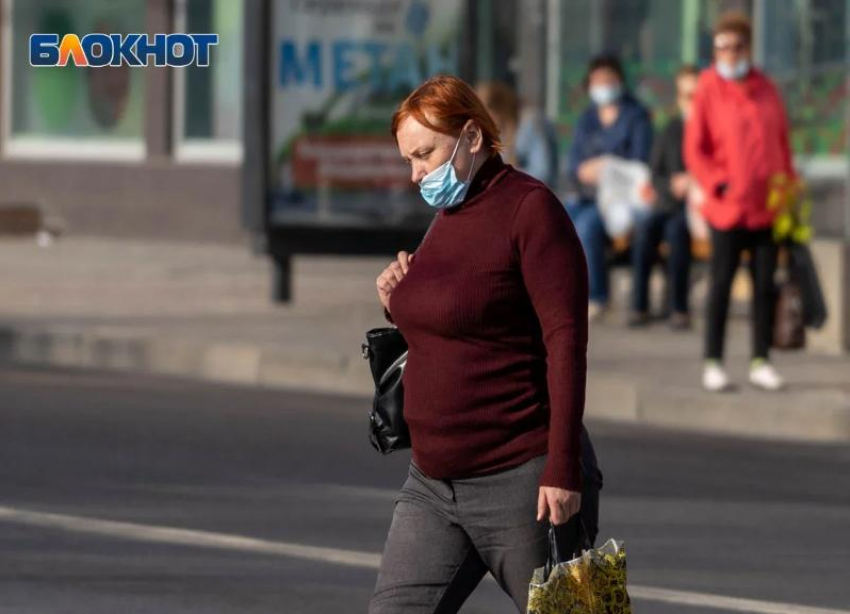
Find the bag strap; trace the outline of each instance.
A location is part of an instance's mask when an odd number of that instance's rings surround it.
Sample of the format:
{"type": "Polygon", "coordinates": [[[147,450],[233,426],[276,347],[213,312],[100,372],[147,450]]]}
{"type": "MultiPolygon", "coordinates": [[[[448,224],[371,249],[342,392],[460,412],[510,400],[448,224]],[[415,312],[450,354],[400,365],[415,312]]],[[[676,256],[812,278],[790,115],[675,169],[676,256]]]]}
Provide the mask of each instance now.
{"type": "Polygon", "coordinates": [[[548,535],[548,546],[549,546],[547,558],[544,568],[543,582],[548,581],[552,571],[556,565],[562,561],[555,532],[555,525],[550,524],[548,535]]]}
{"type": "MultiPolygon", "coordinates": [[[[550,522],[548,537],[549,545],[547,560],[544,566],[544,582],[548,580],[555,567],[565,561],[561,554],[561,549],[559,548],[555,525],[550,522]]],[[[567,523],[578,522],[577,533],[579,538],[575,546],[577,550],[571,553],[571,558],[576,558],[581,555],[583,551],[592,549],[589,535],[580,513],[576,513],[567,523]]]]}
{"type": "Polygon", "coordinates": [[[404,351],[385,371],[381,377],[376,387],[378,392],[390,378],[394,377],[399,369],[403,371],[406,366],[408,355],[408,351],[404,351]]]}

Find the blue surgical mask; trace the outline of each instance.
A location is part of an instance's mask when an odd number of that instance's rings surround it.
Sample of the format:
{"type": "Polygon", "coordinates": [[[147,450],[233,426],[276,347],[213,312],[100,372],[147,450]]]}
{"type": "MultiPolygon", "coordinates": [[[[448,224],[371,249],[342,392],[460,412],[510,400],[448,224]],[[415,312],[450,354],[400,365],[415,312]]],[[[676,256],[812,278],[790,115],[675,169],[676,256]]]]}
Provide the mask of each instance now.
{"type": "Polygon", "coordinates": [[[744,78],[749,72],[751,67],[749,61],[745,59],[742,59],[733,64],[725,62],[719,61],[716,62],[716,69],[718,73],[723,79],[730,80],[739,80],[744,78]]]}
{"type": "Polygon", "coordinates": [[[458,150],[459,144],[462,137],[459,137],[453,153],[449,160],[429,173],[419,182],[420,192],[425,201],[431,206],[438,209],[447,209],[462,202],[469,188],[476,154],[473,154],[472,164],[466,181],[462,181],[457,178],[453,162],[458,150]]]}
{"type": "Polygon", "coordinates": [[[589,88],[589,96],[593,103],[598,106],[603,106],[616,103],[622,97],[622,87],[619,85],[594,85],[589,88]]]}

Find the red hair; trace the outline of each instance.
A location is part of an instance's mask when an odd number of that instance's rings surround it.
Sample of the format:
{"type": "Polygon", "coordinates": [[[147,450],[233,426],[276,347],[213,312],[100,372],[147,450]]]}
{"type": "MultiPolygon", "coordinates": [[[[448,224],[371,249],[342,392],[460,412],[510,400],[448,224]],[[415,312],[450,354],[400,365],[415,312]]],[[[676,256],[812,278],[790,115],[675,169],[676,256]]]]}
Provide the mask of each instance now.
{"type": "Polygon", "coordinates": [[[481,100],[467,83],[457,77],[440,75],[431,78],[416,89],[401,103],[392,118],[391,133],[395,138],[402,122],[410,116],[427,128],[448,135],[457,136],[468,121],[472,120],[479,126],[482,132],[484,147],[499,152],[502,148],[497,126],[481,100]]]}

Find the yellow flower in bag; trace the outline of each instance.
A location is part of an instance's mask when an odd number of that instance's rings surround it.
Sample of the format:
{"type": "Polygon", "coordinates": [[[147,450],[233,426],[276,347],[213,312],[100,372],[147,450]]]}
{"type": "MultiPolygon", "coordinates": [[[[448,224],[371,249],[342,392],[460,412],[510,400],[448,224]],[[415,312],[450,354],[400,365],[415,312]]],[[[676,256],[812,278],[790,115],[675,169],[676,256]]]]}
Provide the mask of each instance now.
{"type": "MultiPolygon", "coordinates": [[[[535,570],[529,588],[528,614],[631,614],[631,606],[626,583],[626,552],[623,544],[611,539],[599,548],[587,549],[579,556],[567,562],[554,564],[550,548],[550,565],[535,570]],[[548,570],[549,576],[545,577],[548,570]]],[[[550,545],[555,539],[550,528],[550,545]]]]}
{"type": "Polygon", "coordinates": [[[811,239],[813,232],[810,222],[812,203],[805,184],[802,180],[791,178],[784,174],[777,174],[770,178],[767,202],[768,209],[776,211],[773,229],[774,238],[777,243],[784,243],[790,241],[797,243],[808,243],[811,239]]]}

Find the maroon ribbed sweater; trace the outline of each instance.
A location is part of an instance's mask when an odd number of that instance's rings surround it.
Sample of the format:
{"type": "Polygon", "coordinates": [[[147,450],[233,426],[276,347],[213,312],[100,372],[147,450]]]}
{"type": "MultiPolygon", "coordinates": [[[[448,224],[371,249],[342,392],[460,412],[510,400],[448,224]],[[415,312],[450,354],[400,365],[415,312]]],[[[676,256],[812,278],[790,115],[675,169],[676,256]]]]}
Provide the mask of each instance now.
{"type": "Polygon", "coordinates": [[[579,437],[585,397],[588,287],[586,261],[575,230],[561,203],[542,183],[504,164],[496,155],[479,170],[463,204],[440,213],[390,300],[391,317],[410,345],[404,378],[406,419],[410,429],[414,462],[428,476],[437,479],[465,478],[506,470],[545,453],[550,454],[539,485],[580,490],[579,437]]]}

